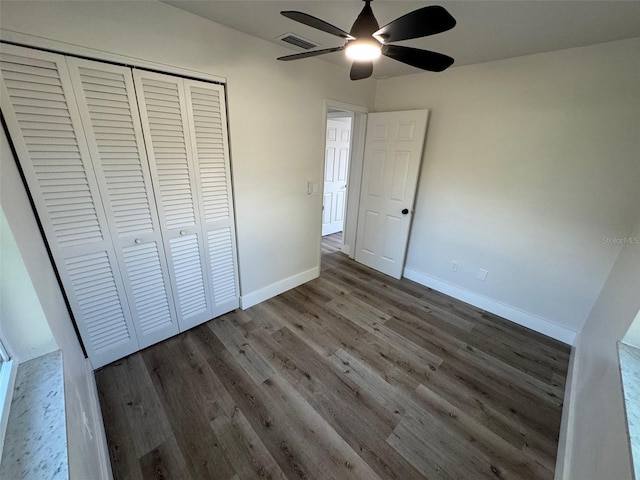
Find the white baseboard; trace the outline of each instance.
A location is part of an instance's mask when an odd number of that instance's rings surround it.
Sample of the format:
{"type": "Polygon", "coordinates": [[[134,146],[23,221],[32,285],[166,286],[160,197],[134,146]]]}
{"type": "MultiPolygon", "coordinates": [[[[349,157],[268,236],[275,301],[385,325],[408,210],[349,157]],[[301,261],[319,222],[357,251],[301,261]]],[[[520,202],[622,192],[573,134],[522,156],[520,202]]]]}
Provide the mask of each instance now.
{"type": "Polygon", "coordinates": [[[567,480],[571,478],[572,451],[574,426],[575,407],[578,371],[577,353],[578,347],[574,346],[572,349],[567,373],[563,403],[563,407],[559,437],[554,480],[567,480]]]}
{"type": "Polygon", "coordinates": [[[93,428],[93,432],[95,436],[95,443],[99,460],[100,469],[99,476],[100,480],[112,480],[113,478],[104,426],[95,378],[93,366],[88,358],[86,360],[86,369],[92,411],[93,428]]]}
{"type": "Polygon", "coordinates": [[[576,332],[536,315],[462,288],[437,278],[405,267],[403,274],[406,278],[489,312],[570,345],[573,345],[576,336],[576,332]]]}
{"type": "Polygon", "coordinates": [[[241,296],[240,299],[240,307],[244,310],[305,283],[318,277],[320,273],[320,268],[318,266],[308,270],[289,277],[269,285],[258,290],[241,296]]]}

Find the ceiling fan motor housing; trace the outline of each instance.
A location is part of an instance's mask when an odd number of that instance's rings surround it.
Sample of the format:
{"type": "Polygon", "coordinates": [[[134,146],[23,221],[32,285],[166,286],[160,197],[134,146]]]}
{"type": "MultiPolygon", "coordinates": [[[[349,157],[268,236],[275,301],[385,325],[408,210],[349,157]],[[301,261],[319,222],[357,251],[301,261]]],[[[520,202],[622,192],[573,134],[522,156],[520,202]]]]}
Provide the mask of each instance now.
{"type": "Polygon", "coordinates": [[[370,4],[370,0],[365,0],[366,4],[362,10],[351,28],[350,35],[358,39],[368,37],[372,37],[373,33],[379,29],[379,25],[374,15],[370,4]]]}

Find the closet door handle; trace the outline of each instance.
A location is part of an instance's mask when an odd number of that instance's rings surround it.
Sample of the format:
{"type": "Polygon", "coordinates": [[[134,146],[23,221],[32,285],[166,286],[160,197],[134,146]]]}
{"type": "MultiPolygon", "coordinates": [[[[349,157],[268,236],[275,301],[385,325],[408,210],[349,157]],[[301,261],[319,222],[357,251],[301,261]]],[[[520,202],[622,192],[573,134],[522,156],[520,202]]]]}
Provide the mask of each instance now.
{"type": "Polygon", "coordinates": [[[138,238],[137,238],[133,241],[137,244],[141,244],[142,243],[142,239],[138,238]]]}
{"type": "Polygon", "coordinates": [[[182,236],[183,236],[187,233],[186,230],[180,230],[179,234],[182,236]]]}

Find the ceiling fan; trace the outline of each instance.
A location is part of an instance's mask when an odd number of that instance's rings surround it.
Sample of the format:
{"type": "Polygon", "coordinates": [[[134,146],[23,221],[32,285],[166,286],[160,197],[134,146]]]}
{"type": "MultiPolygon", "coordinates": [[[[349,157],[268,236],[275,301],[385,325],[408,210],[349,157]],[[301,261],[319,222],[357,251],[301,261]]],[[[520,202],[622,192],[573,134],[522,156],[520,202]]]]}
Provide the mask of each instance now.
{"type": "Polygon", "coordinates": [[[373,61],[381,55],[424,70],[439,72],[444,70],[454,63],[454,59],[444,54],[415,48],[389,44],[394,42],[428,36],[449,30],[456,25],[456,21],[442,6],[428,6],[408,13],[380,28],[369,3],[373,0],[365,0],[365,5],[348,33],[322,20],[302,12],[294,11],[281,11],[282,15],[295,21],[347,40],[344,46],[311,51],[281,57],[277,60],[290,61],[345,50],[346,55],[353,60],[350,75],[351,80],[365,79],[373,74],[373,61]]]}

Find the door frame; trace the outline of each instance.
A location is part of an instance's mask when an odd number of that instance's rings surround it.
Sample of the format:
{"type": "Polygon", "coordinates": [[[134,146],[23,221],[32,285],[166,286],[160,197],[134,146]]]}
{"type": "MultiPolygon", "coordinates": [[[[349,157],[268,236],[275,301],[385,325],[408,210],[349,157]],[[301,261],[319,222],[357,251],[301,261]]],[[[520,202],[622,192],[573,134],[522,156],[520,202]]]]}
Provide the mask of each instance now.
{"type": "MultiPolygon", "coordinates": [[[[333,119],[349,119],[349,137],[348,141],[349,145],[345,182],[345,195],[342,216],[343,214],[342,223],[342,232],[344,232],[345,225],[346,201],[348,193],[349,181],[348,175],[349,171],[349,163],[351,159],[352,137],[355,112],[338,110],[333,109],[333,111],[327,113],[327,136],[328,134],[328,129],[329,121],[333,119]]],[[[327,163],[326,153],[325,155],[325,167],[323,181],[323,193],[327,183],[326,179],[327,163]]],[[[327,149],[326,146],[329,140],[325,135],[325,153],[327,149]]],[[[325,213],[324,204],[324,198],[322,202],[323,206],[323,217],[325,213]]],[[[321,234],[324,238],[324,223],[322,227],[323,232],[321,234]]]]}
{"type": "MultiPolygon", "coordinates": [[[[353,115],[350,152],[348,166],[345,218],[343,230],[343,240],[342,253],[354,258],[357,223],[364,156],[364,151],[367,120],[367,116],[371,109],[363,106],[325,98],[323,109],[323,152],[320,178],[324,179],[326,140],[326,127],[329,116],[329,110],[339,110],[353,115]]],[[[321,261],[322,202],[320,200],[320,214],[318,218],[319,241],[318,246],[318,254],[319,266],[321,261]]],[[[324,180],[321,184],[320,199],[324,199],[324,180]]]]}

